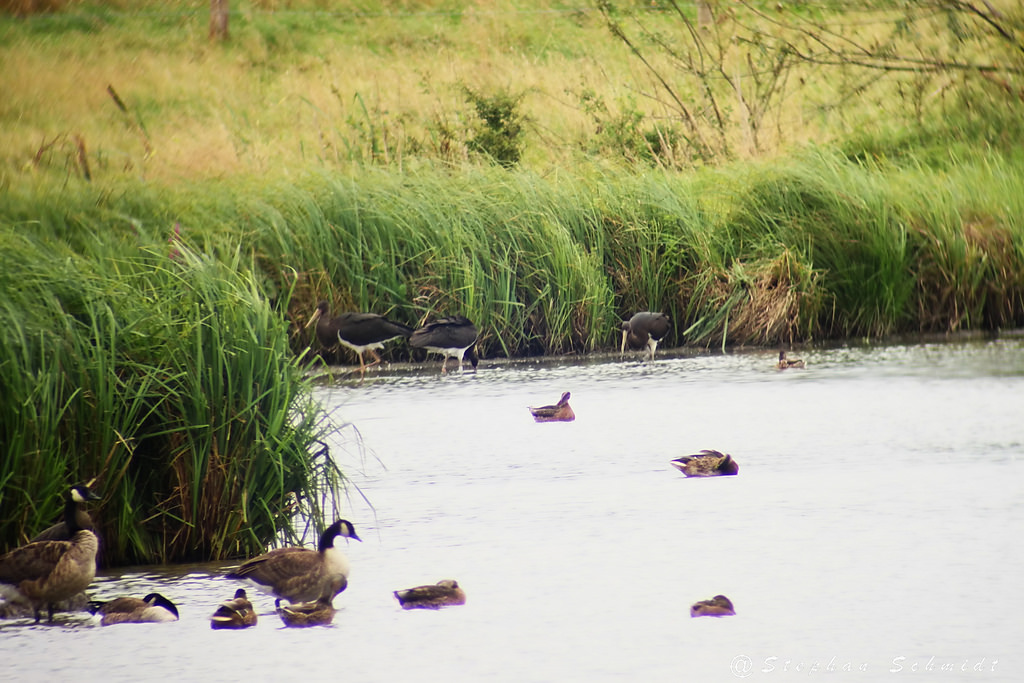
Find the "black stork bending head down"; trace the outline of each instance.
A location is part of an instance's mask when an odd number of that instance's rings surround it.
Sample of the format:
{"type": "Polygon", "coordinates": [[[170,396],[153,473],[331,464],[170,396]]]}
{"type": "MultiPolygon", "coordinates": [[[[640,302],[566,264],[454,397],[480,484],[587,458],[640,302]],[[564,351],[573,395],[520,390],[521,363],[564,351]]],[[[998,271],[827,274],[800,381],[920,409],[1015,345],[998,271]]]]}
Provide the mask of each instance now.
{"type": "Polygon", "coordinates": [[[442,374],[446,372],[447,361],[449,357],[457,359],[459,364],[459,371],[462,372],[464,355],[468,352],[470,362],[475,370],[478,364],[478,358],[475,347],[478,336],[478,330],[470,320],[463,316],[458,315],[439,319],[424,325],[414,331],[409,339],[409,346],[441,354],[443,358],[442,367],[442,374]]]}
{"type": "Polygon", "coordinates": [[[399,337],[409,337],[413,332],[411,327],[392,321],[381,315],[371,313],[347,312],[333,318],[329,316],[327,301],[321,301],[306,327],[316,322],[316,334],[321,345],[325,348],[330,348],[339,343],[354,351],[360,360],[360,375],[365,374],[365,369],[381,362],[380,356],[376,353],[376,349],[381,349],[386,341],[399,337]],[[367,366],[364,361],[363,354],[368,351],[375,360],[367,366]]]}
{"type": "Polygon", "coordinates": [[[666,314],[654,312],[638,312],[627,321],[622,322],[621,326],[622,332],[622,343],[619,354],[624,354],[627,346],[631,349],[636,350],[646,348],[650,351],[650,359],[653,360],[656,347],[669,331],[669,319],[666,314]]]}

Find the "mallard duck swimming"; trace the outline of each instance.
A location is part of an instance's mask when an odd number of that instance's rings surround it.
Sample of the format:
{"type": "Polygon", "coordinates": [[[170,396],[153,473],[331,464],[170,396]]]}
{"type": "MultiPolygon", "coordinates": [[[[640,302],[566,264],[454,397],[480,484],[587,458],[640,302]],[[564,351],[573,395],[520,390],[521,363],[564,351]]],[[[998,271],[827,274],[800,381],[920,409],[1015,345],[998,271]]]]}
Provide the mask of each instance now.
{"type": "Polygon", "coordinates": [[[305,627],[331,624],[336,612],[331,599],[326,597],[322,597],[315,601],[281,606],[277,606],[277,613],[287,627],[305,627]]]}
{"type": "Polygon", "coordinates": [[[565,421],[574,421],[575,415],[571,407],[568,402],[571,396],[570,392],[564,392],[557,404],[538,407],[530,407],[529,409],[536,422],[565,421]]]}
{"type": "Polygon", "coordinates": [[[805,368],[805,363],[803,360],[795,358],[791,359],[787,358],[786,352],[780,350],[779,355],[779,359],[776,368],[782,370],[793,368],[805,368]]]}
{"type": "Polygon", "coordinates": [[[347,556],[333,544],[337,537],[361,540],[348,520],[340,519],[322,532],[317,550],[294,547],[279,548],[247,561],[225,576],[229,578],[246,581],[260,590],[292,603],[309,602],[324,597],[332,598],[346,588],[350,568],[347,556]]]}
{"type": "Polygon", "coordinates": [[[29,605],[33,609],[37,624],[41,617],[41,609],[45,606],[52,623],[56,604],[83,591],[91,584],[96,572],[96,556],[100,542],[95,532],[79,527],[78,507],[85,501],[100,499],[87,486],[79,485],[70,488],[65,501],[65,524],[68,540],[46,540],[34,542],[12,550],[0,558],[0,595],[11,601],[29,605]]]}
{"type": "Polygon", "coordinates": [[[179,619],[178,611],[173,602],[158,593],[150,593],[142,599],[131,597],[121,597],[107,602],[93,601],[89,602],[89,609],[92,614],[102,616],[101,625],[105,626],[124,623],[159,623],[175,621],[179,619]]]}
{"type": "Polygon", "coordinates": [[[463,371],[463,358],[468,351],[471,366],[476,369],[479,361],[475,348],[478,332],[474,324],[464,316],[459,315],[439,319],[424,325],[414,331],[409,339],[409,346],[437,353],[442,355],[442,375],[446,372],[447,361],[450,357],[458,360],[459,372],[463,371]]]}
{"type": "Polygon", "coordinates": [[[732,616],[736,614],[732,603],[725,595],[717,595],[709,600],[699,601],[691,606],[691,617],[696,617],[709,616],[713,617],[732,616]]]}
{"type": "Polygon", "coordinates": [[[728,454],[724,454],[718,451],[706,449],[697,454],[685,456],[672,460],[671,464],[688,477],[704,477],[737,475],[739,467],[737,462],[728,454]]]}
{"type": "Polygon", "coordinates": [[[257,614],[248,598],[245,589],[238,589],[235,593],[234,598],[221,603],[211,617],[211,629],[242,629],[257,625],[257,614]]]}
{"type": "Polygon", "coordinates": [[[425,585],[403,590],[395,591],[394,596],[399,602],[403,609],[438,609],[445,606],[462,605],[467,601],[465,593],[455,580],[446,579],[440,581],[433,585],[425,585]]]}
{"type": "Polygon", "coordinates": [[[650,361],[654,359],[656,347],[669,331],[669,319],[666,314],[658,312],[638,312],[627,321],[621,322],[622,338],[620,354],[624,354],[626,348],[635,349],[648,349],[650,356],[650,361]]]}

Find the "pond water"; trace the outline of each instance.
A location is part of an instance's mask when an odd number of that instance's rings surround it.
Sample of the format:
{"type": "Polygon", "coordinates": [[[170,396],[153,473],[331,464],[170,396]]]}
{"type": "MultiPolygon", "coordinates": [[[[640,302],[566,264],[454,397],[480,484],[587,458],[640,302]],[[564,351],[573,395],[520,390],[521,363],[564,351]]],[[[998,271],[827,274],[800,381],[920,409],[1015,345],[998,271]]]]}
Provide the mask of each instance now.
{"type": "Polygon", "coordinates": [[[364,541],[347,545],[353,569],[332,627],[283,630],[268,596],[255,596],[262,620],[254,630],[211,632],[208,615],[237,588],[218,565],[145,569],[103,574],[90,591],[96,598],[160,591],[178,603],[183,618],[178,623],[101,628],[87,615],[66,615],[59,625],[0,622],[0,677],[121,681],[157,675],[176,680],[261,680],[297,676],[364,681],[673,681],[890,679],[1024,681],[1024,548],[1024,339],[1011,337],[988,341],[832,348],[804,351],[808,369],[777,372],[770,352],[580,362],[481,364],[478,373],[440,375],[434,363],[421,372],[371,376],[363,384],[339,383],[317,390],[338,421],[355,424],[364,444],[359,449],[347,431],[331,449],[353,484],[348,517],[364,541]],[[454,577],[467,590],[467,605],[434,612],[401,611],[392,590],[454,577]],[[736,477],[685,479],[668,461],[706,448],[730,452],[741,467],[736,477]],[[534,424],[526,406],[552,403],[571,390],[576,422],[534,424]],[[725,593],[737,607],[735,617],[690,619],[689,604],[725,593]]]}

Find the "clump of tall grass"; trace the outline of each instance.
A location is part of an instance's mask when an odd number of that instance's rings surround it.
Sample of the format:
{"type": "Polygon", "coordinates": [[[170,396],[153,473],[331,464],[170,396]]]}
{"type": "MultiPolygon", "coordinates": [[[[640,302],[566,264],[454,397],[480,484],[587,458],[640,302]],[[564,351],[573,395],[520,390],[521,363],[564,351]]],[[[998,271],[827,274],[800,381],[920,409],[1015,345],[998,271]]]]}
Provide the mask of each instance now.
{"type": "Polygon", "coordinates": [[[0,546],[9,547],[23,541],[58,518],[61,495],[70,483],[96,478],[105,500],[97,512],[105,562],[110,564],[215,559],[256,553],[281,535],[296,534],[294,515],[301,511],[320,524],[339,501],[343,477],[326,452],[314,457],[311,452],[328,427],[289,348],[286,323],[263,294],[251,267],[238,254],[219,260],[197,252],[178,240],[169,245],[140,221],[126,223],[107,214],[107,225],[69,212],[62,227],[71,235],[91,236],[93,245],[85,255],[74,249],[46,224],[3,226],[0,278],[0,379],[5,389],[0,400],[0,546]]]}

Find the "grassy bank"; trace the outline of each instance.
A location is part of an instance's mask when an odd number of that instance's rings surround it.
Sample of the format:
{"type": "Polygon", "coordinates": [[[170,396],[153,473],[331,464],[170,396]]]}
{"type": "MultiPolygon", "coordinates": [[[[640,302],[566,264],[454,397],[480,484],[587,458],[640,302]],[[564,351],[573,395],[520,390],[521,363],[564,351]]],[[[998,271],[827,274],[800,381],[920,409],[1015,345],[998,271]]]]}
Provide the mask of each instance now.
{"type": "MultiPolygon", "coordinates": [[[[218,558],[252,553],[289,526],[296,504],[317,522],[336,500],[343,476],[319,444],[326,425],[303,377],[312,340],[302,325],[322,298],[335,310],[370,310],[415,325],[435,316],[463,313],[479,324],[484,357],[576,353],[616,348],[619,320],[640,309],[664,310],[673,322],[667,344],[722,347],[735,344],[780,345],[842,337],[1024,325],[1024,118],[1019,116],[1019,49],[989,24],[944,23],[941,11],[911,30],[887,33],[913,4],[854,13],[793,2],[796,20],[838,21],[854,40],[881,44],[880,53],[980,61],[978,69],[856,70],[826,71],[772,49],[771,40],[794,38],[793,25],[777,34],[776,3],[734,2],[701,32],[685,29],[690,2],[569,7],[554,3],[385,2],[326,10],[318,0],[232,2],[231,40],[208,41],[206,5],[52,0],[60,10],[0,21],[0,384],[0,551],[52,522],[68,482],[99,476],[106,500],[100,514],[108,563],[218,558]],[[702,35],[701,59],[721,48],[715,68],[695,74],[679,44],[702,35]],[[612,34],[614,23],[637,51],[612,34]]],[[[398,343],[388,353],[403,360],[409,351],[398,343]]]]}

